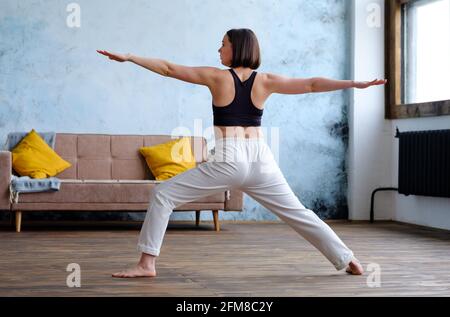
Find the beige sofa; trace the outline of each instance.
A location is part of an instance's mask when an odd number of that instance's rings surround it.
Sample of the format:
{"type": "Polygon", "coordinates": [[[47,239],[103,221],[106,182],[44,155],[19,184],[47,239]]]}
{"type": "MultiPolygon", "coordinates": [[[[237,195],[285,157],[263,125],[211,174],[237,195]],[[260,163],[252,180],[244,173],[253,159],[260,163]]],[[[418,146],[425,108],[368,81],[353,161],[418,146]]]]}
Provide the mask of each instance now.
{"type": "MultiPolygon", "coordinates": [[[[20,194],[18,203],[10,203],[9,194],[9,185],[12,171],[11,158],[11,151],[0,151],[0,210],[10,211],[15,214],[16,231],[21,232],[21,217],[23,212],[32,211],[54,211],[58,212],[69,211],[127,211],[134,212],[147,210],[149,203],[150,192],[154,186],[163,181],[156,181],[149,169],[145,160],[139,151],[140,147],[158,144],[172,140],[171,135],[121,135],[56,133],[55,151],[63,158],[71,163],[71,167],[55,176],[61,180],[60,190],[53,192],[25,193],[20,194]]],[[[231,190],[209,196],[179,206],[173,211],[196,211],[196,224],[199,224],[201,210],[211,210],[213,215],[215,231],[220,231],[218,216],[219,210],[228,211],[242,211],[243,203],[243,192],[236,190],[231,190]]],[[[197,164],[206,161],[208,153],[206,139],[202,137],[191,137],[192,148],[197,164]]]]}

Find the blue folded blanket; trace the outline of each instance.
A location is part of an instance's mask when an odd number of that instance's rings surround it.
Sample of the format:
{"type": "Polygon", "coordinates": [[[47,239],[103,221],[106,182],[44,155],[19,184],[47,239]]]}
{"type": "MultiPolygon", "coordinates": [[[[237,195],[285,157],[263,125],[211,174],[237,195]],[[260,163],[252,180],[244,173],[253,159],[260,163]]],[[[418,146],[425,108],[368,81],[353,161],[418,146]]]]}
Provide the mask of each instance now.
{"type": "MultiPolygon", "coordinates": [[[[19,193],[43,192],[59,190],[61,181],[57,177],[52,177],[40,179],[35,179],[28,176],[21,176],[11,175],[10,187],[10,203],[18,203],[19,193]]],[[[4,150],[11,151],[29,132],[12,132],[7,135],[7,140],[4,146],[4,150]]],[[[54,149],[56,134],[55,132],[46,132],[42,133],[38,133],[51,148],[54,149]]]]}
{"type": "MultiPolygon", "coordinates": [[[[8,134],[3,150],[10,151],[16,147],[16,145],[30,132],[12,132],[8,134]]],[[[42,133],[38,133],[49,146],[53,149],[54,149],[55,142],[56,138],[56,133],[54,132],[40,132],[42,133]]]]}
{"type": "Polygon", "coordinates": [[[25,176],[19,177],[11,174],[10,193],[10,202],[18,203],[19,193],[45,192],[50,191],[56,191],[60,189],[60,180],[54,177],[52,177],[41,179],[36,179],[25,176]]]}

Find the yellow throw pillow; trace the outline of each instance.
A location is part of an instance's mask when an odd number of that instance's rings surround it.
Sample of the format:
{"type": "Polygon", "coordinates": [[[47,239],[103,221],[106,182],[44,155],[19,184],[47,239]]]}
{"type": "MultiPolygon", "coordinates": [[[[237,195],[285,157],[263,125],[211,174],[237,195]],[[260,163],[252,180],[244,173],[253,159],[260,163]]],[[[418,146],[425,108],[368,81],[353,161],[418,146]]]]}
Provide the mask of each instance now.
{"type": "Polygon", "coordinates": [[[190,137],[183,137],[158,145],[140,148],[140,153],[144,156],[148,166],[155,177],[156,180],[165,180],[190,169],[196,167],[195,157],[192,153],[190,141],[190,137]]]}
{"type": "Polygon", "coordinates": [[[50,177],[54,176],[72,166],[71,164],[60,157],[42,138],[33,128],[19,143],[12,151],[12,166],[17,173],[21,176],[27,176],[38,179],[50,177]]]}

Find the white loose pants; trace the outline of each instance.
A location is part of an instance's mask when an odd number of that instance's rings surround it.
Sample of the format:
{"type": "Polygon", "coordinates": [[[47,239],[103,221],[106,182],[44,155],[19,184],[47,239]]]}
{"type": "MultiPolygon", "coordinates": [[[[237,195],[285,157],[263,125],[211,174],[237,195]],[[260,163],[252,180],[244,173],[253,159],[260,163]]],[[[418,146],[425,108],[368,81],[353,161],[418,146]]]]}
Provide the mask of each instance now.
{"type": "Polygon", "coordinates": [[[171,213],[175,207],[220,192],[233,189],[238,189],[244,192],[284,221],[322,253],[338,270],[344,269],[353,257],[353,253],[341,240],[330,227],[315,214],[312,210],[305,208],[291,189],[277,164],[269,147],[263,138],[226,138],[216,140],[215,153],[208,156],[207,162],[199,163],[197,167],[177,175],[155,186],[151,192],[151,199],[139,237],[137,248],[140,252],[158,256],[171,213]]]}

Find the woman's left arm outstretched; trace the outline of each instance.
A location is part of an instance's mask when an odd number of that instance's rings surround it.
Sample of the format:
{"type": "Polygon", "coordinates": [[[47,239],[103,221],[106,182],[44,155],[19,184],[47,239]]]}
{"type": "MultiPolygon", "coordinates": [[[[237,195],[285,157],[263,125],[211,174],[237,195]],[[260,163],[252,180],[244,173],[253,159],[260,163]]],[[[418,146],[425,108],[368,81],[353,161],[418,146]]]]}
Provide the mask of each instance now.
{"type": "Polygon", "coordinates": [[[176,79],[195,84],[203,85],[209,87],[214,81],[220,69],[215,67],[201,67],[203,66],[193,67],[175,64],[163,59],[143,57],[130,54],[122,54],[114,53],[102,50],[97,50],[97,52],[108,57],[113,60],[120,62],[132,62],[149,70],[166,77],[170,77],[176,79]]]}

